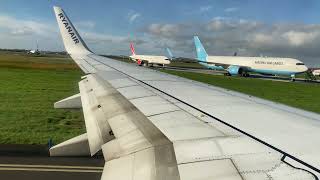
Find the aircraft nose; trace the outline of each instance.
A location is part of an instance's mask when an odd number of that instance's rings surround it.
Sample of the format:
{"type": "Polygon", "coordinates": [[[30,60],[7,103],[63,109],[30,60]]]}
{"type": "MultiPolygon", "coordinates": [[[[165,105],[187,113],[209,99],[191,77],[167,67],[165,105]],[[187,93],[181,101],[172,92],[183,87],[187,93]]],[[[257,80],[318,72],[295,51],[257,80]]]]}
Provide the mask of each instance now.
{"type": "Polygon", "coordinates": [[[302,69],[303,73],[304,72],[308,70],[308,67],[307,66],[303,66],[302,69]]]}

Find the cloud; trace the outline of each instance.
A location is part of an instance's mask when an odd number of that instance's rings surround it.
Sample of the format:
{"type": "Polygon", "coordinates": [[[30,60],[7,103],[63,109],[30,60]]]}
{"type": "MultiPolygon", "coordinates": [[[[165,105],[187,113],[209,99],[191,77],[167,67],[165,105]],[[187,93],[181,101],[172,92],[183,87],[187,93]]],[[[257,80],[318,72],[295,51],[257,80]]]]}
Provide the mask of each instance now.
{"type": "Polygon", "coordinates": [[[90,49],[97,53],[102,54],[126,55],[130,55],[129,43],[132,42],[138,46],[142,46],[144,50],[145,49],[149,49],[151,47],[150,44],[151,41],[140,37],[130,38],[128,36],[114,35],[100,32],[96,32],[89,30],[80,29],[79,31],[80,35],[86,43],[90,49]]]}
{"type": "MultiPolygon", "coordinates": [[[[54,19],[52,21],[37,21],[29,19],[20,19],[6,15],[0,15],[0,48],[9,48],[32,49],[36,48],[36,40],[39,44],[40,51],[41,50],[60,51],[65,49],[56,23],[54,19]]],[[[154,51],[159,50],[154,45],[154,41],[146,38],[134,37],[136,38],[130,38],[127,36],[116,35],[100,32],[96,32],[95,29],[96,24],[91,21],[80,21],[74,23],[79,33],[91,50],[98,53],[105,54],[129,54],[129,42],[133,42],[137,45],[139,49],[146,50],[141,52],[157,53],[154,51]]]]}
{"type": "Polygon", "coordinates": [[[229,7],[231,8],[227,8],[224,10],[226,13],[230,13],[240,10],[238,8],[234,7],[229,7]]]}
{"type": "Polygon", "coordinates": [[[31,28],[27,27],[20,27],[22,28],[18,28],[12,29],[10,33],[13,35],[23,36],[26,35],[31,35],[33,34],[33,30],[31,28]]]}
{"type": "Polygon", "coordinates": [[[206,5],[208,6],[201,6],[199,10],[201,13],[207,12],[211,10],[212,8],[212,6],[210,5],[206,5]]]}
{"type": "Polygon", "coordinates": [[[28,49],[32,49],[36,48],[36,41],[38,41],[41,50],[63,50],[62,42],[61,42],[59,37],[57,25],[53,23],[45,21],[36,20],[19,18],[14,17],[8,15],[0,14],[0,40],[1,38],[0,44],[0,48],[15,48],[28,49]],[[59,40],[59,42],[55,41],[59,40]]]}
{"type": "Polygon", "coordinates": [[[274,41],[274,37],[273,37],[270,35],[268,35],[260,33],[255,33],[257,34],[253,34],[251,38],[253,40],[251,41],[257,44],[269,44],[273,42],[274,41]]]}
{"type": "Polygon", "coordinates": [[[75,22],[74,24],[77,28],[92,29],[96,26],[96,23],[92,21],[78,21],[80,22],[75,22]]]}
{"type": "Polygon", "coordinates": [[[128,13],[128,17],[129,23],[133,23],[137,18],[141,17],[141,14],[136,12],[132,12],[134,11],[128,13]]]}
{"type": "MultiPolygon", "coordinates": [[[[157,54],[162,55],[166,54],[165,48],[169,47],[175,52],[175,56],[195,57],[193,38],[194,35],[198,35],[203,43],[208,53],[212,55],[232,55],[236,50],[240,56],[258,56],[262,54],[273,57],[291,57],[299,59],[312,66],[319,66],[320,48],[320,25],[316,24],[306,24],[280,23],[270,24],[248,19],[238,19],[227,17],[215,17],[210,20],[205,22],[165,23],[156,23],[148,24],[138,29],[135,33],[135,38],[131,38],[127,35],[114,35],[106,33],[94,31],[95,24],[89,21],[77,22],[78,31],[91,49],[96,52],[106,54],[119,54],[128,55],[130,51],[128,45],[132,40],[135,43],[137,51],[141,54],[157,54]]],[[[39,41],[40,49],[53,50],[64,50],[56,22],[25,19],[20,19],[5,15],[0,15],[0,48],[25,48],[30,49],[35,48],[35,41],[39,41]]],[[[137,17],[134,17],[132,21],[136,21],[137,17]]]]}
{"type": "Polygon", "coordinates": [[[318,37],[319,37],[319,31],[309,32],[301,32],[292,30],[284,33],[283,36],[291,45],[295,46],[299,46],[310,43],[318,37]]]}
{"type": "Polygon", "coordinates": [[[50,36],[49,34],[56,31],[53,30],[53,25],[39,21],[29,20],[18,19],[10,16],[4,15],[0,15],[0,29],[1,29],[10,34],[23,36],[24,35],[33,35],[31,34],[42,36],[50,36]]]}
{"type": "Polygon", "coordinates": [[[124,40],[124,37],[113,36],[101,33],[91,32],[81,31],[81,37],[83,37],[86,41],[87,43],[96,44],[113,43],[118,43],[124,40]]]}
{"type": "Polygon", "coordinates": [[[168,45],[182,55],[189,57],[194,57],[195,55],[192,37],[198,35],[206,48],[207,52],[212,55],[231,55],[238,50],[238,54],[244,56],[258,56],[261,54],[272,57],[290,57],[299,59],[303,61],[307,64],[313,66],[320,64],[318,57],[320,57],[320,52],[318,48],[320,47],[320,25],[308,24],[288,24],[283,23],[277,24],[271,24],[245,19],[237,19],[226,17],[216,17],[207,22],[201,23],[158,24],[151,24],[146,28],[143,29],[144,33],[150,36],[150,39],[156,39],[159,41],[153,46],[163,48],[168,45]]]}
{"type": "Polygon", "coordinates": [[[171,24],[152,24],[148,26],[148,32],[154,35],[158,36],[167,37],[178,36],[178,33],[182,31],[183,26],[179,25],[171,24]]]}
{"type": "MultiPolygon", "coordinates": [[[[100,45],[105,44],[114,44],[125,43],[129,44],[130,41],[128,37],[126,36],[119,36],[102,33],[93,32],[87,31],[82,30],[81,32],[80,30],[81,37],[88,43],[93,45],[94,44],[100,45]]],[[[135,42],[139,43],[143,43],[145,42],[139,39],[136,39],[135,42]]]]}
{"type": "Polygon", "coordinates": [[[217,17],[213,18],[210,22],[207,23],[206,27],[208,30],[212,30],[215,31],[220,29],[225,28],[228,26],[230,27],[232,26],[231,23],[227,23],[229,19],[230,18],[224,17],[217,17]]]}

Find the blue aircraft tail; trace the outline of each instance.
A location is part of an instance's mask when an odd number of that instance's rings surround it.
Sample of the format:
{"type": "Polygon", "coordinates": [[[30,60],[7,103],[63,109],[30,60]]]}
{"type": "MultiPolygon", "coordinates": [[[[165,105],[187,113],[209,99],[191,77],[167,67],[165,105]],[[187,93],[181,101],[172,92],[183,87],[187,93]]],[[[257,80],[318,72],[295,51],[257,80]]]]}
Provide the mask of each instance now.
{"type": "Polygon", "coordinates": [[[199,61],[206,62],[207,60],[208,55],[205,50],[199,38],[197,37],[199,36],[194,36],[194,41],[196,49],[197,57],[197,58],[199,61]]]}
{"type": "Polygon", "coordinates": [[[170,60],[172,60],[174,58],[172,53],[169,48],[166,48],[166,50],[169,56],[170,60]]]}

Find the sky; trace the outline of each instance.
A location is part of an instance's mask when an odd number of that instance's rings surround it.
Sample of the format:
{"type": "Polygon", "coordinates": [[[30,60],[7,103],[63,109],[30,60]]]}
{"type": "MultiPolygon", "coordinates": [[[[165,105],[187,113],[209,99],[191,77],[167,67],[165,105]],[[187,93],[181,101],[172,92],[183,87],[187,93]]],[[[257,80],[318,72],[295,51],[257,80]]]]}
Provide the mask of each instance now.
{"type": "Polygon", "coordinates": [[[137,54],[167,55],[164,48],[169,47],[175,56],[195,58],[195,52],[193,42],[193,36],[198,35],[203,43],[209,55],[233,55],[235,51],[240,56],[256,56],[287,57],[296,58],[304,62],[309,66],[315,66],[320,67],[320,1],[316,0],[205,0],[163,0],[159,1],[141,0],[134,1],[130,0],[92,0],[88,1],[82,0],[0,0],[0,48],[16,49],[35,49],[38,41],[40,50],[63,51],[64,49],[52,7],[56,5],[62,7],[90,49],[95,52],[101,54],[130,55],[129,42],[134,42],[137,54]]]}

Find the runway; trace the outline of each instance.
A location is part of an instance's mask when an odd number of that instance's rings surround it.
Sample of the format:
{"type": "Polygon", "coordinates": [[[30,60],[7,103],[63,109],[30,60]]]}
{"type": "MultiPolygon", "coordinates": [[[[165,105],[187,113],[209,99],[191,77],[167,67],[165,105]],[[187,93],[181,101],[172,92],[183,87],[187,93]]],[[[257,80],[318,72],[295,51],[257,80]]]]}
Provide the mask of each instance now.
{"type": "Polygon", "coordinates": [[[91,180],[100,179],[102,172],[104,164],[104,160],[102,156],[92,157],[50,157],[45,153],[46,149],[45,146],[23,145],[0,145],[0,180],[18,180],[22,179],[27,180],[68,180],[72,179],[83,180],[91,180]],[[16,148],[14,151],[4,151],[6,150],[11,149],[16,148]]]}

